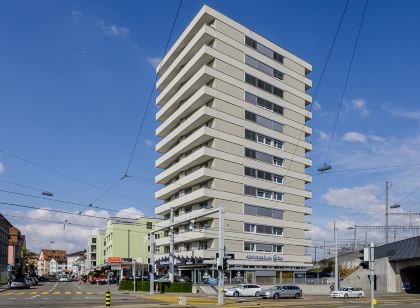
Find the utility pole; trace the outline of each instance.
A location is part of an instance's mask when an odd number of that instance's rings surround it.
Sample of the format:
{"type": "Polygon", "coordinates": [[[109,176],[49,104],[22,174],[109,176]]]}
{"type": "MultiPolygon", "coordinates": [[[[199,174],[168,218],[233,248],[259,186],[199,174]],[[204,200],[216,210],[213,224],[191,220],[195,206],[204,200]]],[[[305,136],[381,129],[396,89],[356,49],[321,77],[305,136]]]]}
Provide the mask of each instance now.
{"type": "MultiPolygon", "coordinates": [[[[169,261],[169,278],[170,282],[174,282],[174,229],[172,225],[169,232],[170,242],[169,261]]],[[[174,223],[174,208],[171,208],[170,211],[170,219],[172,224],[174,223]]]]}
{"type": "Polygon", "coordinates": [[[128,256],[126,257],[130,258],[130,229],[128,229],[128,256]]]}
{"type": "Polygon", "coordinates": [[[219,252],[218,254],[219,256],[217,260],[218,276],[218,305],[223,305],[224,303],[224,273],[223,269],[224,247],[224,208],[220,208],[219,211],[219,252]]]}
{"type": "Polygon", "coordinates": [[[389,207],[388,200],[389,184],[390,184],[387,180],[385,183],[385,227],[386,225],[385,232],[385,242],[387,245],[389,241],[388,234],[389,229],[388,231],[389,220],[388,222],[389,214],[389,207]]]}
{"type": "Polygon", "coordinates": [[[315,251],[314,255],[315,253],[315,264],[317,261],[317,246],[315,245],[314,247],[315,251]]]}
{"type": "Polygon", "coordinates": [[[170,228],[169,234],[170,240],[169,263],[169,278],[170,282],[174,282],[174,229],[172,225],[170,228]]]}
{"type": "Polygon", "coordinates": [[[355,251],[357,250],[356,245],[357,230],[357,226],[355,224],[354,229],[354,237],[353,250],[355,251]]]}
{"type": "Polygon", "coordinates": [[[154,279],[155,257],[155,236],[153,232],[150,232],[150,264],[149,268],[150,282],[150,295],[154,295],[154,279]]]}
{"type": "Polygon", "coordinates": [[[369,260],[370,280],[370,292],[371,304],[371,308],[374,308],[374,306],[376,303],[376,301],[374,297],[374,286],[375,278],[374,259],[374,245],[372,241],[369,248],[369,260]]]}
{"type": "Polygon", "coordinates": [[[338,237],[336,225],[336,223],[334,220],[334,231],[335,249],[335,281],[334,290],[337,291],[338,291],[338,284],[339,280],[338,273],[338,237]]]}

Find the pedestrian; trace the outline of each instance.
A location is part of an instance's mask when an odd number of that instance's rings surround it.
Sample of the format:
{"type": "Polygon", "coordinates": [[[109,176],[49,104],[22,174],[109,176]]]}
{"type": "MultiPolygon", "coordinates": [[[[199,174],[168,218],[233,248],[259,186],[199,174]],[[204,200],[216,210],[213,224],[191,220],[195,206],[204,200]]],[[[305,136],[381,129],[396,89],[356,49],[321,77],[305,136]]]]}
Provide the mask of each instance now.
{"type": "Polygon", "coordinates": [[[330,292],[331,294],[334,290],[334,286],[332,283],[330,286],[330,292]]]}

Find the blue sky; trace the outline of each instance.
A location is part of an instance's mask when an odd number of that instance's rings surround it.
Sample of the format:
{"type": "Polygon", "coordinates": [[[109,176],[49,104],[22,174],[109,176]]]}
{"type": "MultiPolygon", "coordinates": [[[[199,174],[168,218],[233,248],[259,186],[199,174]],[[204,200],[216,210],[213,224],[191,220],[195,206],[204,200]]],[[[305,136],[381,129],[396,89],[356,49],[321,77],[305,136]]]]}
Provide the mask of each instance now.
{"type": "MultiPolygon", "coordinates": [[[[154,62],[161,57],[178,1],[5,1],[0,1],[0,149],[101,187],[108,187],[124,174],[139,122],[154,80],[154,62]]],[[[418,152],[420,148],[419,64],[420,44],[418,37],[420,4],[416,1],[388,1],[370,0],[329,161],[335,170],[419,163],[418,152]]],[[[214,1],[206,3],[310,62],[314,66],[310,77],[316,86],[345,1],[214,1]]],[[[382,223],[383,215],[367,216],[383,209],[383,182],[387,179],[396,183],[390,195],[394,203],[420,186],[419,167],[399,168],[315,176],[309,188],[313,191],[313,214],[309,219],[315,224],[312,236],[315,240],[330,238],[331,222],[335,219],[340,222],[342,238],[351,238],[345,228],[354,224],[382,223]]],[[[312,158],[316,167],[323,163],[364,4],[362,0],[352,0],[350,4],[313,110],[312,158]]],[[[150,216],[156,203],[153,197],[157,187],[151,180],[158,171],[153,167],[156,156],[154,131],[158,123],[153,119],[157,108],[151,104],[129,174],[142,178],[127,178],[96,204],[117,210],[140,211],[150,216]]],[[[0,153],[0,180],[12,182],[54,192],[57,199],[89,203],[100,195],[101,191],[0,153]]],[[[63,233],[63,226],[33,221],[11,218],[28,236],[29,247],[35,249],[48,246],[51,240],[69,250],[82,248],[90,231],[73,227],[73,232],[63,233]]],[[[83,210],[82,206],[71,206],[0,192],[0,201],[76,211],[83,210]]],[[[82,217],[76,218],[0,205],[1,213],[96,224],[101,224],[82,217]]],[[[173,42],[202,6],[204,1],[184,0],[174,31],[173,42]]],[[[0,189],[38,195],[40,191],[0,182],[0,189]]],[[[419,191],[402,202],[403,211],[416,210],[419,191]]],[[[408,223],[403,218],[393,218],[393,223],[408,223]]],[[[379,234],[371,234],[372,238],[382,241],[379,234]]]]}

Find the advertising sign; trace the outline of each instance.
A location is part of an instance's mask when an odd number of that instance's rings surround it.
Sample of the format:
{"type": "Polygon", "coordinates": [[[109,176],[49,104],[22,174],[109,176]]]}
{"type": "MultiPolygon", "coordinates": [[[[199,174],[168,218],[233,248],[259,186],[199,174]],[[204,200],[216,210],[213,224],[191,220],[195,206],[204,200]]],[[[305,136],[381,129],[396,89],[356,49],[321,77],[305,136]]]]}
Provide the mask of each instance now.
{"type": "Polygon", "coordinates": [[[120,257],[107,257],[106,259],[106,263],[121,263],[122,258],[120,257]]]}

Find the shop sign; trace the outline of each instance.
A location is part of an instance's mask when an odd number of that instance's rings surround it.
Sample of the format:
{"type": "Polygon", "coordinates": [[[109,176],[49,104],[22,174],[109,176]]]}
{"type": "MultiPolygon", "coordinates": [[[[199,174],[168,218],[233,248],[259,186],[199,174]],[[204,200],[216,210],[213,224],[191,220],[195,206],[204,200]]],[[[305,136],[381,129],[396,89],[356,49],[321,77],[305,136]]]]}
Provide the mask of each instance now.
{"type": "Polygon", "coordinates": [[[121,263],[122,259],[121,257],[110,257],[106,258],[106,263],[121,263]]]}
{"type": "Polygon", "coordinates": [[[121,258],[121,263],[131,263],[132,262],[132,258],[121,258]]]}
{"type": "Polygon", "coordinates": [[[272,260],[272,257],[271,256],[261,255],[248,255],[247,254],[246,259],[253,260],[260,260],[267,261],[272,260]]]}
{"type": "Polygon", "coordinates": [[[283,256],[277,255],[273,255],[273,261],[277,262],[278,261],[283,261],[283,256]]]}

